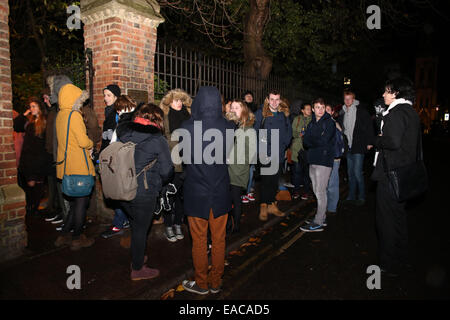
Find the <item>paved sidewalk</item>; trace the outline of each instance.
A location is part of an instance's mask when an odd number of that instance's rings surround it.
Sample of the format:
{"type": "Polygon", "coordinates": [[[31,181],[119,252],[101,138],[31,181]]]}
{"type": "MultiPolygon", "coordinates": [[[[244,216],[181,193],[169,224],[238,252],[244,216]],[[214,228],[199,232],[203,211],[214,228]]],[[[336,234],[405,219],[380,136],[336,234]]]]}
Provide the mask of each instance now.
{"type": "MultiPolygon", "coordinates": [[[[60,299],[77,300],[144,299],[159,299],[163,293],[179,284],[184,279],[193,276],[193,269],[191,255],[191,241],[186,224],[182,226],[186,239],[172,243],[168,242],[164,235],[164,225],[153,225],[150,231],[148,243],[149,266],[158,268],[162,274],[154,280],[130,281],[130,250],[122,246],[129,236],[130,230],[125,231],[124,235],[106,239],[100,238],[99,233],[105,230],[106,226],[93,224],[88,226],[87,234],[96,236],[96,243],[91,247],[73,253],[68,247],[57,249],[52,245],[58,234],[55,230],[55,226],[43,221],[42,217],[35,217],[28,227],[39,228],[38,232],[30,232],[29,246],[29,253],[20,258],[0,265],[0,299],[60,299]],[[66,283],[71,274],[66,273],[67,268],[72,265],[80,266],[81,272],[81,290],[68,290],[66,283]]],[[[270,217],[268,222],[264,223],[258,220],[258,201],[243,205],[243,215],[241,225],[241,232],[227,237],[227,252],[235,250],[252,235],[279,222],[282,218],[270,217]]],[[[300,208],[307,202],[300,200],[279,202],[279,206],[282,211],[289,212],[300,208]]]]}

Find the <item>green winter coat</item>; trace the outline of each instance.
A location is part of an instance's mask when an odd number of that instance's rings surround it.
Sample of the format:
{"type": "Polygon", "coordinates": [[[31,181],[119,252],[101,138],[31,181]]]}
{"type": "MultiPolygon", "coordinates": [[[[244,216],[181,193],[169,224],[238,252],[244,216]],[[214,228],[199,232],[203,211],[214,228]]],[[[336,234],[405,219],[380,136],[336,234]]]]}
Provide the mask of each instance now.
{"type": "Polygon", "coordinates": [[[298,115],[300,116],[295,117],[292,124],[292,131],[293,135],[292,136],[293,138],[291,148],[292,154],[291,158],[293,162],[298,162],[298,153],[299,151],[304,149],[303,146],[303,139],[300,135],[300,134],[303,130],[303,134],[306,130],[306,129],[312,118],[313,117],[305,117],[302,115],[298,115]]]}
{"type": "Polygon", "coordinates": [[[247,188],[249,177],[250,164],[255,162],[256,158],[252,159],[250,158],[257,155],[257,137],[256,132],[253,128],[254,118],[253,114],[250,114],[250,118],[245,127],[240,127],[235,132],[234,145],[227,158],[228,170],[230,178],[230,184],[236,186],[247,188]]]}

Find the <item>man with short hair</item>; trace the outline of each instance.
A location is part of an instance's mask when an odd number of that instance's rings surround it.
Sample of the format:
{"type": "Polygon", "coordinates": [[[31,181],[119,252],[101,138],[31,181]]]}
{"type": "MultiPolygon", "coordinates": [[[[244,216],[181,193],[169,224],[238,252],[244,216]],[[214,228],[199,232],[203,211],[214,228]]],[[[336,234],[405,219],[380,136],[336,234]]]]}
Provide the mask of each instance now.
{"type": "Polygon", "coordinates": [[[355,94],[351,91],[345,91],[343,95],[344,97],[344,105],[341,110],[338,122],[343,130],[343,135],[345,140],[348,177],[349,183],[349,193],[346,202],[360,206],[365,204],[365,188],[363,172],[363,166],[365,154],[373,147],[374,134],[372,122],[369,113],[361,106],[359,101],[355,99],[355,94]]]}
{"type": "Polygon", "coordinates": [[[262,143],[267,146],[267,159],[260,159],[263,164],[261,171],[261,194],[259,219],[266,222],[270,213],[276,216],[284,216],[285,214],[278,209],[275,197],[278,190],[278,185],[280,170],[280,164],[284,162],[285,152],[289,145],[292,137],[292,131],[291,124],[289,120],[289,108],[284,108],[280,105],[281,99],[281,95],[277,90],[272,90],[269,94],[264,103],[263,108],[257,110],[255,114],[255,123],[254,127],[257,132],[259,144],[257,148],[261,148],[262,143]],[[278,142],[272,140],[273,130],[278,130],[279,134],[278,142]],[[274,167],[276,167],[274,174],[264,174],[265,169],[274,167]],[[272,144],[277,142],[278,148],[276,154],[271,154],[272,144]],[[264,133],[259,131],[259,129],[267,129],[267,136],[265,137],[264,133]],[[270,161],[266,164],[263,163],[267,160],[270,161]]]}

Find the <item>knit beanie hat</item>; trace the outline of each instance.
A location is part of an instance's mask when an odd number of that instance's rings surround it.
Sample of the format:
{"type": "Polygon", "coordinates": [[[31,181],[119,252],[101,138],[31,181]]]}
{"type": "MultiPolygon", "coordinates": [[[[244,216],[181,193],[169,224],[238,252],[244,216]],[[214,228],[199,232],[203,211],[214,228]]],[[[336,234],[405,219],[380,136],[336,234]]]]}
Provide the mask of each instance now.
{"type": "Polygon", "coordinates": [[[117,98],[121,96],[121,91],[119,87],[120,86],[114,85],[116,84],[111,84],[107,86],[102,90],[108,90],[114,94],[117,98]]]}

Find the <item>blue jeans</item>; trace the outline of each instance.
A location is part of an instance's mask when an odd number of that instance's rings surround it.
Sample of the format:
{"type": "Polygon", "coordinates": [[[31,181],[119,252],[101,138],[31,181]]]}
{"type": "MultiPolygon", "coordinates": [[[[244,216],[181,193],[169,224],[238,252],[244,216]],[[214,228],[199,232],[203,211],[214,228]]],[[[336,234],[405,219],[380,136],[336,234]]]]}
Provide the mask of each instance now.
{"type": "Polygon", "coordinates": [[[249,176],[249,180],[247,190],[247,194],[251,193],[251,188],[253,188],[254,184],[254,180],[253,178],[255,167],[254,163],[253,165],[250,165],[249,176]]]}
{"type": "Polygon", "coordinates": [[[306,163],[302,163],[300,159],[299,160],[299,161],[294,163],[292,175],[292,182],[294,185],[294,191],[299,192],[300,192],[301,186],[302,184],[303,186],[303,192],[309,194],[307,193],[311,193],[311,186],[310,188],[311,180],[309,174],[309,167],[306,163]]]}
{"type": "Polygon", "coordinates": [[[347,154],[347,166],[349,185],[349,194],[346,200],[356,200],[355,196],[358,189],[358,200],[365,200],[365,194],[364,179],[363,172],[364,154],[351,154],[350,151],[347,154]]]}
{"type": "Polygon", "coordinates": [[[339,175],[340,159],[338,160],[334,160],[333,168],[331,174],[328,184],[327,191],[327,211],[331,212],[335,212],[337,211],[337,207],[339,200],[339,175]]]}
{"type": "Polygon", "coordinates": [[[300,189],[300,185],[304,184],[303,183],[302,170],[300,162],[293,161],[292,170],[292,175],[291,180],[292,178],[292,183],[294,186],[294,191],[297,191],[297,193],[300,189]]]}
{"type": "Polygon", "coordinates": [[[120,208],[117,208],[113,210],[115,212],[112,224],[117,228],[122,229],[125,223],[128,222],[128,219],[124,211],[120,208]]]}

